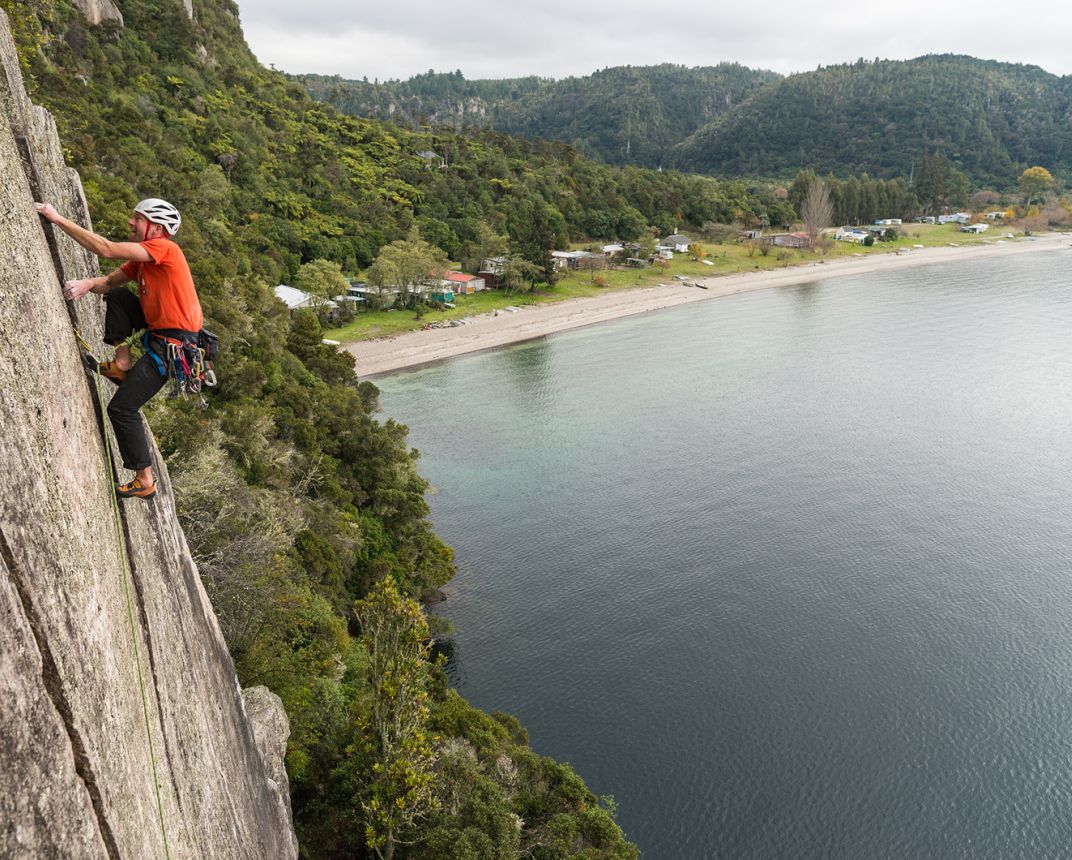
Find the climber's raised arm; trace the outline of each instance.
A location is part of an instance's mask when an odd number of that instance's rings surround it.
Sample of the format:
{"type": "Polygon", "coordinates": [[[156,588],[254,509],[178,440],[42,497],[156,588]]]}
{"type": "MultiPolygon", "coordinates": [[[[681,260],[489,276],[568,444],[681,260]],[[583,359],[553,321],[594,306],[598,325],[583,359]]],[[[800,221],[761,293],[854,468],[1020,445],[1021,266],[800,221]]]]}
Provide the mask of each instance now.
{"type": "MultiPolygon", "coordinates": [[[[141,245],[136,232],[133,217],[130,223],[133,238],[138,241],[124,242],[114,242],[96,234],[60,215],[52,205],[47,203],[36,203],[35,206],[39,215],[60,228],[79,244],[97,256],[103,258],[129,260],[142,263],[152,262],[152,257],[141,245]]],[[[135,218],[139,217],[136,212],[135,218]]]]}

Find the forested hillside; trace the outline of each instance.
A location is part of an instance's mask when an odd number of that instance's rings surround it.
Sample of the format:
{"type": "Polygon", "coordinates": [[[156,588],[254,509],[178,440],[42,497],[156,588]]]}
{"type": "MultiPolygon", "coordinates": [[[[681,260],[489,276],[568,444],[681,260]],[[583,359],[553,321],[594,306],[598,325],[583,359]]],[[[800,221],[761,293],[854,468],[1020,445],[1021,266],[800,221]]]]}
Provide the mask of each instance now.
{"type": "Polygon", "coordinates": [[[499,81],[466,81],[460,73],[420,75],[403,82],[354,82],[306,75],[300,79],[314,96],[352,114],[438,123],[458,127],[469,124],[511,131],[533,139],[560,139],[607,163],[673,166],[687,172],[788,179],[803,168],[845,177],[855,174],[909,179],[922,157],[940,155],[976,186],[1013,187],[1022,169],[1037,164],[1059,171],[1072,167],[1072,78],[1055,76],[1035,67],[942,54],[905,61],[859,61],[786,77],[729,64],[695,69],[672,66],[610,68],[590,76],[556,81],[528,78],[499,81]]]}
{"type": "Polygon", "coordinates": [[[459,130],[467,126],[488,127],[534,139],[559,140],[577,149],[581,154],[609,163],[657,167],[666,165],[669,149],[706,123],[712,121],[760,87],[778,79],[774,73],[752,70],[737,64],[724,63],[717,66],[692,68],[668,64],[649,67],[612,67],[587,76],[552,80],[533,77],[501,80],[466,80],[460,72],[440,74],[432,72],[403,81],[372,82],[311,75],[297,77],[314,97],[352,115],[449,126],[459,130]]]}
{"type": "Polygon", "coordinates": [[[587,161],[563,145],[531,145],[490,131],[466,136],[409,131],[345,117],[311,101],[300,86],[256,64],[241,38],[236,7],[228,0],[195,1],[191,18],[180,0],[127,0],[123,22],[91,27],[67,0],[0,0],[13,25],[30,90],[56,117],[69,162],[82,176],[97,231],[125,239],[128,214],[138,198],[161,195],[175,202],[185,215],[178,239],[191,263],[210,327],[221,335],[220,386],[205,412],[189,401],[157,398],[148,417],[171,470],[180,518],[244,684],[267,684],[284,700],[293,728],[287,759],[302,856],[333,858],[387,855],[428,858],[635,857],[613,818],[613,804],[593,796],[570,769],[529,750],[524,731],[511,717],[481,715],[447,688],[443,672],[427,658],[428,624],[414,601],[453,576],[452,553],[429,527],[424,482],[402,425],[376,419],[377,390],[355,376],[352,358],[323,343],[315,315],[289,315],[270,290],[320,260],[352,273],[372,260],[381,246],[418,228],[451,253],[495,230],[520,246],[540,248],[570,236],[635,232],[787,205],[759,189],[631,168],[620,171],[587,161]]]}
{"type": "Polygon", "coordinates": [[[864,172],[881,177],[908,176],[923,155],[940,154],[977,184],[1010,187],[1025,168],[1037,164],[1058,171],[1072,166],[1072,78],[1054,76],[1037,67],[994,62],[944,54],[905,61],[856,62],[792,76],[758,92],[684,141],[675,153],[674,163],[680,167],[721,173],[783,176],[805,167],[841,175],[864,172]]]}

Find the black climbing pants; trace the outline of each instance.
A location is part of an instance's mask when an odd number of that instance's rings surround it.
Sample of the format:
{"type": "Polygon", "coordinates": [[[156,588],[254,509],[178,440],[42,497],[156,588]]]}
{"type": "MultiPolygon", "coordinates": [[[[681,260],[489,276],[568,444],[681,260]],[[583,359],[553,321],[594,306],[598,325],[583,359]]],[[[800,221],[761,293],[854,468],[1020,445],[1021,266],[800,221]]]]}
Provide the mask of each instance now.
{"type": "MultiPolygon", "coordinates": [[[[130,369],[106,408],[115,432],[124,468],[136,471],[149,467],[151,460],[141,407],[164,386],[166,379],[160,372],[153,357],[147,352],[130,369]]],[[[135,332],[147,328],[138,296],[126,289],[120,288],[112,290],[105,295],[106,305],[104,343],[118,345],[135,332]]],[[[150,344],[155,345],[155,341],[151,339],[150,344]]]]}

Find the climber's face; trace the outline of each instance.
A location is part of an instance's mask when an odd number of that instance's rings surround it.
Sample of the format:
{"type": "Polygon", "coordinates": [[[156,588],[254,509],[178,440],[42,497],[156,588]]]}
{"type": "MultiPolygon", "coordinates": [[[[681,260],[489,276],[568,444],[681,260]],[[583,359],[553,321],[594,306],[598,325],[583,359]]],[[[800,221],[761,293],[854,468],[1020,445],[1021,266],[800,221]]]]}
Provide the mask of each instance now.
{"type": "Polygon", "coordinates": [[[152,233],[157,232],[152,229],[158,226],[149,221],[141,213],[134,213],[128,223],[131,232],[130,236],[133,241],[138,242],[143,242],[153,237],[152,233]]]}

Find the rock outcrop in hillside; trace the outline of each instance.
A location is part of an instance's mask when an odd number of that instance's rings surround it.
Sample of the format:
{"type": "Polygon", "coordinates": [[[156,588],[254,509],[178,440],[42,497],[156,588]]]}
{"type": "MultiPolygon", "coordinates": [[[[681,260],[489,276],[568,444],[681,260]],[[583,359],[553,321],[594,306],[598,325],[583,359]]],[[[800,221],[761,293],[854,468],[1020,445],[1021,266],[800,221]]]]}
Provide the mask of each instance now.
{"type": "Polygon", "coordinates": [[[176,518],[166,467],[154,454],[160,489],[154,502],[125,502],[117,528],[95,387],[83,372],[72,323],[96,343],[102,316],[100,299],[92,295],[68,307],[61,298],[60,280],[97,274],[96,262],[64,236],[50,237],[32,204],[44,198],[81,223],[89,224],[78,175],[64,166],[53,118],[27,100],[6,18],[0,13],[0,169],[5,191],[0,206],[0,416],[4,435],[0,456],[0,858],[106,858],[112,860],[155,858],[294,858],[297,854],[281,757],[288,729],[279,701],[264,689],[253,694],[248,710],[233,665],[176,518]]]}
{"type": "MultiPolygon", "coordinates": [[[[121,27],[125,23],[122,14],[112,0],[74,0],[75,4],[83,14],[89,24],[94,25],[99,25],[105,22],[112,21],[121,27]]],[[[192,7],[187,11],[188,17],[192,17],[192,7]]],[[[184,0],[184,8],[191,1],[184,0]]]]}

